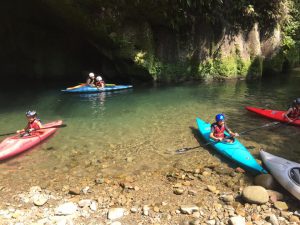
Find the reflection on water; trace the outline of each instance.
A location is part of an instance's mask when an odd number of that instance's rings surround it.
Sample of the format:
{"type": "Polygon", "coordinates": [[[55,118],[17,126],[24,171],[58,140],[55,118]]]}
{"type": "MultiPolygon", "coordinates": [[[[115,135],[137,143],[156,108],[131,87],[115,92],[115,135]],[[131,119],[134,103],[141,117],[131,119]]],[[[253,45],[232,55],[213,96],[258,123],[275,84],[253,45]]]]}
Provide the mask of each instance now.
{"type": "MultiPolygon", "coordinates": [[[[97,172],[110,174],[131,173],[151,169],[161,170],[169,167],[176,163],[197,164],[199,155],[196,151],[183,156],[176,155],[174,150],[185,147],[197,146],[199,143],[192,131],[196,128],[195,118],[199,117],[209,122],[213,122],[215,114],[222,112],[226,113],[228,125],[235,131],[239,132],[263,125],[272,121],[258,116],[246,111],[244,107],[248,105],[276,109],[285,109],[292,99],[300,95],[299,91],[300,77],[298,72],[283,82],[279,79],[265,80],[252,82],[240,81],[232,81],[211,83],[187,84],[176,86],[171,86],[144,88],[137,88],[115,92],[107,92],[88,94],[61,94],[58,89],[39,90],[38,93],[27,90],[22,91],[22,95],[12,92],[0,93],[0,104],[5,107],[0,108],[0,133],[16,130],[25,125],[24,112],[29,109],[36,109],[44,122],[61,118],[68,126],[59,130],[55,136],[22,157],[17,157],[0,165],[0,168],[12,164],[17,164],[24,168],[36,171],[52,171],[54,166],[60,171],[81,171],[81,173],[92,173],[88,168],[97,172]],[[188,156],[193,153],[195,157],[188,156]]],[[[261,147],[273,153],[300,161],[300,140],[294,137],[299,136],[300,128],[281,124],[281,126],[257,130],[240,137],[239,140],[256,155],[261,147]]],[[[207,148],[201,148],[197,151],[207,152],[207,148]]]]}

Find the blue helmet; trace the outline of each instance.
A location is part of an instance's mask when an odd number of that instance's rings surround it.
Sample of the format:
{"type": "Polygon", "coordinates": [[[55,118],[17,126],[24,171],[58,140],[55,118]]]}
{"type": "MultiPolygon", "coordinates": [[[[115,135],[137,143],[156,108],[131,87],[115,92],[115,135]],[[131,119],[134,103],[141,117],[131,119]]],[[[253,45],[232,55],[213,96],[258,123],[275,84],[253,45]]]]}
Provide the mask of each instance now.
{"type": "Polygon", "coordinates": [[[222,114],[217,114],[215,118],[216,118],[216,122],[222,121],[225,120],[225,116],[222,114]]]}
{"type": "Polygon", "coordinates": [[[28,111],[25,113],[26,117],[33,117],[37,115],[36,111],[32,110],[34,111],[28,111]]]}

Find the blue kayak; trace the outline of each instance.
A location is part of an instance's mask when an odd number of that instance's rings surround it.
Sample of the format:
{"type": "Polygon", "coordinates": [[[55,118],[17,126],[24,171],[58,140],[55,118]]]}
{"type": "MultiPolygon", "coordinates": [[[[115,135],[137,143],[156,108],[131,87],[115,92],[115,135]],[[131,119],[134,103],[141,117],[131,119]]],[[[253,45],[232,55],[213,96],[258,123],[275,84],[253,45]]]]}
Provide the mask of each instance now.
{"type": "MultiPolygon", "coordinates": [[[[235,138],[235,140],[233,143],[221,142],[214,142],[214,140],[209,137],[211,128],[211,124],[208,123],[198,118],[196,118],[196,120],[200,134],[202,135],[207,142],[213,142],[210,145],[220,153],[235,162],[242,166],[245,169],[256,174],[259,173],[267,173],[267,171],[260,166],[248,150],[235,138]]],[[[229,137],[229,134],[225,134],[228,135],[229,137]]]]}
{"type": "Polygon", "coordinates": [[[83,84],[79,85],[65,89],[66,90],[61,90],[62,92],[73,93],[84,93],[107,92],[111,91],[120,90],[128,89],[134,87],[131,85],[115,85],[105,86],[104,88],[100,88],[92,87],[88,85],[81,85],[83,84]]]}

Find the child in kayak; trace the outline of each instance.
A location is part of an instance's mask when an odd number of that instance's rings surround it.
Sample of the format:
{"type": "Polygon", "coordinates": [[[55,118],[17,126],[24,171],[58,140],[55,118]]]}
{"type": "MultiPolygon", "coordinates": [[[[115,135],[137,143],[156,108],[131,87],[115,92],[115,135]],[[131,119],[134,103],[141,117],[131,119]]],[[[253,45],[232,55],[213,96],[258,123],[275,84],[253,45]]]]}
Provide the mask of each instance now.
{"type": "Polygon", "coordinates": [[[37,117],[37,115],[36,111],[29,111],[25,114],[28,121],[27,125],[24,129],[20,130],[17,131],[17,133],[21,134],[22,137],[32,135],[30,134],[35,133],[33,132],[42,128],[42,125],[40,121],[37,117]]]}
{"type": "Polygon", "coordinates": [[[86,81],[86,84],[93,87],[95,86],[95,77],[94,73],[90,72],[92,73],[89,73],[89,75],[86,81]]]}
{"type": "Polygon", "coordinates": [[[105,87],[105,83],[102,78],[101,76],[97,76],[96,79],[96,84],[95,82],[96,87],[104,88],[105,87]]]}
{"type": "Polygon", "coordinates": [[[298,98],[294,100],[292,104],[284,115],[284,116],[289,122],[293,122],[295,120],[300,119],[300,98],[298,98]]]}
{"type": "Polygon", "coordinates": [[[216,122],[211,125],[211,129],[210,138],[218,142],[221,141],[232,142],[234,141],[233,137],[238,136],[239,136],[238,133],[235,133],[230,130],[226,125],[225,122],[225,116],[222,114],[217,114],[216,117],[216,122]],[[227,136],[223,133],[226,131],[231,135],[226,137],[227,136]]]}

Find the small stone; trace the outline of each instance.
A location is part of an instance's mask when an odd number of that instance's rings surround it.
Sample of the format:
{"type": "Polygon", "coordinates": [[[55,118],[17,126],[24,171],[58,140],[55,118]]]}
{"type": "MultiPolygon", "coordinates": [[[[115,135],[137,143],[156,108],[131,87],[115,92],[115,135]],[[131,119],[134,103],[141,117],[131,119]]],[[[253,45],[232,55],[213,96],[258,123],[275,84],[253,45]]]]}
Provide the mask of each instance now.
{"type": "Polygon", "coordinates": [[[280,210],[287,210],[288,209],[288,205],[284,202],[280,201],[278,201],[274,203],[275,208],[279,209],[280,210]]]}
{"type": "Polygon", "coordinates": [[[122,217],[123,217],[125,210],[126,209],[120,208],[111,208],[110,210],[109,208],[108,215],[108,219],[113,220],[118,219],[122,217]]]}
{"type": "Polygon", "coordinates": [[[44,194],[36,194],[35,196],[34,194],[33,201],[34,205],[39,206],[43,206],[48,200],[48,195],[44,194]]]}
{"type": "Polygon", "coordinates": [[[289,217],[289,222],[294,222],[298,224],[300,224],[300,220],[299,217],[292,215],[289,217]]]}
{"type": "Polygon", "coordinates": [[[172,192],[177,195],[182,195],[184,193],[184,189],[177,188],[172,192]]]}
{"type": "Polygon", "coordinates": [[[138,208],[134,207],[133,206],[130,210],[130,212],[135,213],[139,212],[138,211],[138,208]]]}
{"type": "Polygon", "coordinates": [[[180,207],[180,211],[184,214],[188,214],[190,215],[194,212],[195,212],[199,211],[199,207],[194,205],[184,205],[180,207]]]}
{"type": "Polygon", "coordinates": [[[210,192],[215,193],[216,193],[217,190],[215,186],[209,185],[207,185],[207,188],[210,192]]]}
{"type": "Polygon", "coordinates": [[[273,214],[268,216],[267,215],[266,220],[272,224],[273,225],[279,225],[279,223],[277,217],[273,214]]]}
{"type": "Polygon", "coordinates": [[[55,213],[57,215],[70,215],[74,214],[77,210],[77,205],[71,202],[67,202],[69,203],[65,203],[56,208],[55,213]]]}
{"type": "Polygon", "coordinates": [[[234,225],[245,225],[246,223],[245,218],[240,216],[234,216],[236,217],[231,217],[229,220],[229,224],[234,225]]]}
{"type": "Polygon", "coordinates": [[[80,189],[76,188],[72,188],[71,190],[70,188],[68,193],[72,195],[80,195],[80,189]]]}
{"type": "Polygon", "coordinates": [[[157,213],[161,211],[160,210],[159,207],[155,206],[153,209],[153,211],[157,213]]]}
{"type": "Polygon", "coordinates": [[[189,190],[188,193],[189,195],[196,196],[197,194],[198,193],[194,190],[189,190]]]}
{"type": "Polygon", "coordinates": [[[84,200],[80,200],[78,203],[79,207],[83,208],[86,207],[90,206],[91,202],[91,200],[87,199],[82,199],[84,200]]]}

